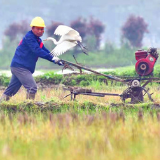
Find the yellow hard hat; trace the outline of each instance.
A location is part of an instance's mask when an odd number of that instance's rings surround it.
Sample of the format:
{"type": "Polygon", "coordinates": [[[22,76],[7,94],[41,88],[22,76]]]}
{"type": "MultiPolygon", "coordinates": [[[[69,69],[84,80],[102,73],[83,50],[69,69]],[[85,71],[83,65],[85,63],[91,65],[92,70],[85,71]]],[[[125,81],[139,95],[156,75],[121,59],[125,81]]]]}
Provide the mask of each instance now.
{"type": "Polygon", "coordinates": [[[31,27],[35,26],[40,27],[46,27],[44,21],[41,17],[36,17],[34,18],[33,18],[30,25],[31,27]]]}

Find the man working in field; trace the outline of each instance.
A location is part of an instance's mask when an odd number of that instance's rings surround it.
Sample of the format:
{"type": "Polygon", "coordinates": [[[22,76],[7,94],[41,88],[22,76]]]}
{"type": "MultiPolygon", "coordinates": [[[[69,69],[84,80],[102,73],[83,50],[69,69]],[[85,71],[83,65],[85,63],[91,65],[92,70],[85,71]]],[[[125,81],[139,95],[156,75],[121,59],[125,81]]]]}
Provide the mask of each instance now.
{"type": "Polygon", "coordinates": [[[37,91],[37,86],[35,81],[32,75],[34,73],[36,64],[38,57],[48,60],[51,62],[57,63],[58,65],[62,65],[62,62],[56,57],[54,57],[50,55],[50,51],[45,48],[40,38],[43,34],[45,25],[44,20],[40,17],[35,17],[31,22],[30,26],[32,27],[31,31],[28,32],[21,41],[18,46],[15,52],[15,54],[13,58],[11,63],[11,67],[12,77],[9,85],[5,91],[0,99],[0,102],[4,100],[9,100],[11,96],[14,96],[18,91],[22,85],[23,85],[27,92],[27,94],[26,98],[29,99],[34,99],[37,91]]]}

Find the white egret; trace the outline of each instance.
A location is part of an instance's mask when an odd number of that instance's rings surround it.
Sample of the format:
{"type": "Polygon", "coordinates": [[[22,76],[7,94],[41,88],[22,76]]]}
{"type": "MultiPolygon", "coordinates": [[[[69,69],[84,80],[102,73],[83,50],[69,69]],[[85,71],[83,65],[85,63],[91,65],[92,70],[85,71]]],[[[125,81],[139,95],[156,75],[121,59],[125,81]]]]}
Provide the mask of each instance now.
{"type": "Polygon", "coordinates": [[[43,41],[46,41],[51,40],[56,46],[50,53],[51,55],[59,57],[57,56],[59,56],[64,53],[68,50],[76,46],[77,45],[79,45],[81,48],[83,52],[83,53],[87,54],[87,49],[83,46],[81,42],[82,42],[82,39],[80,35],[77,31],[70,27],[63,25],[59,25],[56,29],[54,33],[56,35],[58,35],[62,37],[58,40],[60,41],[55,41],[57,40],[51,37],[49,37],[43,41]]]}

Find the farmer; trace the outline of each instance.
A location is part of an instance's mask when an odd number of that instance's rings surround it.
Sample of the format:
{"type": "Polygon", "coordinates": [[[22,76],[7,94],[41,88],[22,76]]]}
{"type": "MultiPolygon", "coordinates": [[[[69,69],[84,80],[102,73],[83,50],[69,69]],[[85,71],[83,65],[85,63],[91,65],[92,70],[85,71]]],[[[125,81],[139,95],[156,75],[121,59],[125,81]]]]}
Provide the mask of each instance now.
{"type": "Polygon", "coordinates": [[[34,73],[36,64],[38,57],[42,58],[59,65],[63,65],[63,64],[59,59],[59,58],[51,56],[49,53],[51,52],[45,48],[40,38],[43,34],[45,25],[44,20],[40,17],[35,17],[31,22],[30,27],[31,25],[31,29],[23,38],[16,49],[15,54],[13,58],[10,66],[12,75],[10,83],[6,90],[4,92],[0,99],[0,103],[2,101],[7,101],[13,96],[17,93],[21,86],[23,85],[27,92],[26,97],[27,99],[31,99],[34,100],[36,92],[37,92],[37,86],[35,81],[32,75],[34,73]]]}

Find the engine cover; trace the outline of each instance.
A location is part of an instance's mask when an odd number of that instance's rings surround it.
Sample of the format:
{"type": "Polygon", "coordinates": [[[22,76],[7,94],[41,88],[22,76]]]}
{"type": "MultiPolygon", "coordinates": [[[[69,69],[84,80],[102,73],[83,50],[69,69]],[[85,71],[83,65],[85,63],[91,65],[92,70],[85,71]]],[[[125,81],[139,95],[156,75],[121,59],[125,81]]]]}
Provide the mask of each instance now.
{"type": "Polygon", "coordinates": [[[137,51],[135,54],[137,62],[136,61],[135,67],[137,74],[141,76],[145,76],[150,75],[153,71],[155,63],[158,57],[157,49],[153,48],[149,48],[151,49],[148,51],[137,51]]]}

